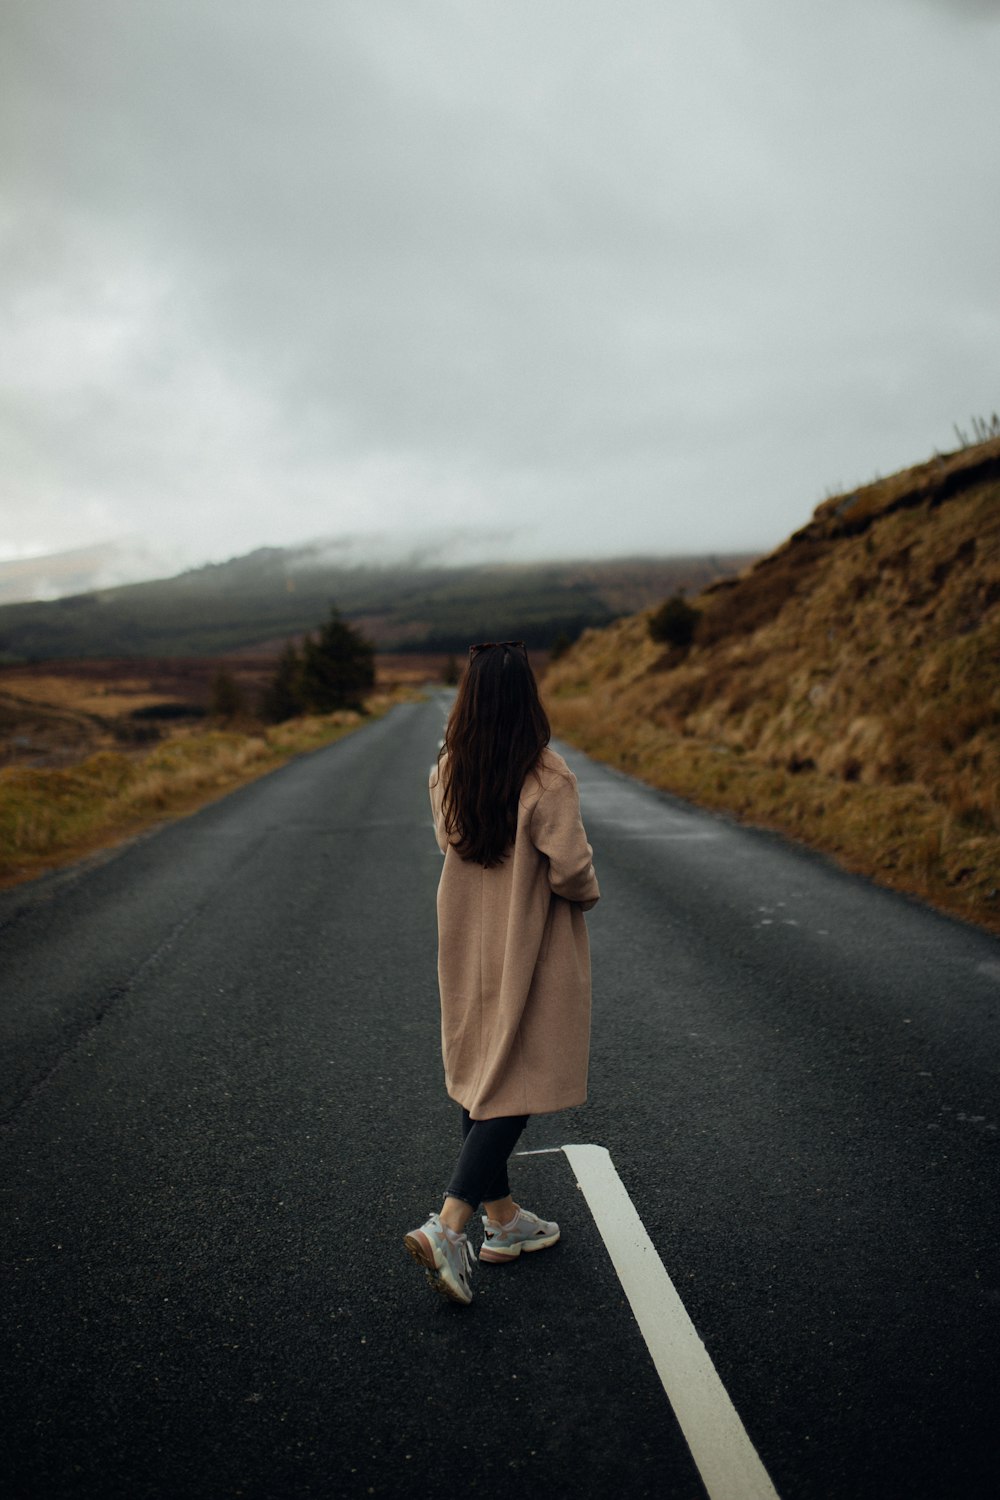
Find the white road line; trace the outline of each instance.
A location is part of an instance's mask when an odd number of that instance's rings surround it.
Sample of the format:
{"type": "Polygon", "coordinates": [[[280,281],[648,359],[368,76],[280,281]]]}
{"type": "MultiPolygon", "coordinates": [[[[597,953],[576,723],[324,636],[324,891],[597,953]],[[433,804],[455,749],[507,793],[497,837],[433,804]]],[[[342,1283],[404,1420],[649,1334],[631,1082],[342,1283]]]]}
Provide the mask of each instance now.
{"type": "MultiPolygon", "coordinates": [[[[711,1500],[778,1500],[777,1494],[625,1188],[606,1149],[595,1144],[572,1144],[561,1147],[585,1196],[709,1496],[711,1500]]],[[[518,1155],[555,1154],[552,1150],[523,1152],[518,1155]]]]}

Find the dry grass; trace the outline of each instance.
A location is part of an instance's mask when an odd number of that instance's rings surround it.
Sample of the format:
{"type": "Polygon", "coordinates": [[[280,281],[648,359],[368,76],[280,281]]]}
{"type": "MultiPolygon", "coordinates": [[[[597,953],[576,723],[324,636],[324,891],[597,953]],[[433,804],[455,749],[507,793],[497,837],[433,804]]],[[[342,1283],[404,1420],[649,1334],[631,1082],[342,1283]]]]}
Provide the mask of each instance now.
{"type": "Polygon", "coordinates": [[[736,582],[703,594],[704,621],[691,650],[666,650],[649,639],[646,614],[588,634],[546,677],[547,700],[558,733],[664,789],[785,832],[833,854],[848,866],[1000,931],[1000,481],[989,471],[1000,459],[997,440],[824,503],[808,528],[736,582]]]}
{"type": "MultiPolygon", "coordinates": [[[[346,711],[323,716],[303,717],[275,727],[244,732],[218,729],[180,732],[142,756],[102,750],[74,766],[63,768],[10,767],[0,770],[0,886],[10,886],[116,843],[166,819],[185,815],[303,753],[339,739],[366,722],[360,714],[346,711]]],[[[382,714],[399,695],[379,694],[367,701],[368,714],[382,714]]]]}
{"type": "MultiPolygon", "coordinates": [[[[212,725],[213,683],[221,672],[233,679],[246,708],[236,727],[250,732],[255,726],[255,708],[274,673],[276,656],[257,650],[204,658],[83,659],[0,665],[0,766],[71,767],[97,751],[146,752],[154,742],[174,735],[180,723],[212,725]]],[[[441,654],[376,657],[376,692],[391,693],[418,688],[426,681],[443,679],[448,658],[441,654]]]]}
{"type": "Polygon", "coordinates": [[[72,712],[112,717],[163,702],[179,702],[176,696],[154,691],[144,677],[123,678],[103,683],[62,672],[40,672],[15,676],[9,667],[6,672],[0,671],[0,686],[6,679],[16,684],[16,694],[22,701],[48,707],[61,707],[72,712]]]}

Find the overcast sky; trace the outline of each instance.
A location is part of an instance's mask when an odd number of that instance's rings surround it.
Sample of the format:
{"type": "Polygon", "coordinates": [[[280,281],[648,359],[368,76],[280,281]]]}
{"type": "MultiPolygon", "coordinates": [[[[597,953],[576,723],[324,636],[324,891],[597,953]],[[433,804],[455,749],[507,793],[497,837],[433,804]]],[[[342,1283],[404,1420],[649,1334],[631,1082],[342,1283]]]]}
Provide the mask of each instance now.
{"type": "Polygon", "coordinates": [[[770,548],[805,521],[825,494],[955,446],[953,427],[1000,405],[1000,4],[961,0],[407,0],[4,0],[0,11],[3,285],[0,558],[124,540],[153,554],[147,572],[327,535],[461,531],[513,556],[770,548]]]}

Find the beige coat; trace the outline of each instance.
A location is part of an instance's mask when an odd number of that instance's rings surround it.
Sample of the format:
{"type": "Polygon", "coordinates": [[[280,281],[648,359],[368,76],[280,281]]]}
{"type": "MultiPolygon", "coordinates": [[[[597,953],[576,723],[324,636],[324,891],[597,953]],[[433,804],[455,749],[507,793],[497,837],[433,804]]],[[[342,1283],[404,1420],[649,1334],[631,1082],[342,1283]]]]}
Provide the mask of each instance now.
{"type": "Polygon", "coordinates": [[[591,988],[589,945],[583,912],[595,904],[600,893],[581,816],[576,780],[561,756],[547,748],[537,769],[526,780],[520,795],[516,839],[500,865],[488,869],[461,859],[447,841],[441,807],[443,792],[436,767],[431,773],[430,790],[437,840],[446,857],[438,889],[439,963],[443,1055],[448,1093],[477,1119],[552,1112],[585,1102],[589,1051],[591,988]]]}

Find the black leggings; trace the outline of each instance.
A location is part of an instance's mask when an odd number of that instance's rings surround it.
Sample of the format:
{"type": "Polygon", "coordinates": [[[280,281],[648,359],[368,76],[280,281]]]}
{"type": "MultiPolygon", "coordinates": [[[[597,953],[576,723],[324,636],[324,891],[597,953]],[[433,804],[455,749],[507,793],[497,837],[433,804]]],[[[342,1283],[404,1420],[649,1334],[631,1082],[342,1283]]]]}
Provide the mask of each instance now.
{"type": "Polygon", "coordinates": [[[472,1120],[467,1110],[462,1108],[463,1145],[446,1195],[463,1200],[475,1210],[481,1202],[500,1201],[510,1193],[507,1171],[507,1159],[526,1125],[529,1116],[500,1117],[484,1120],[472,1120]]]}

